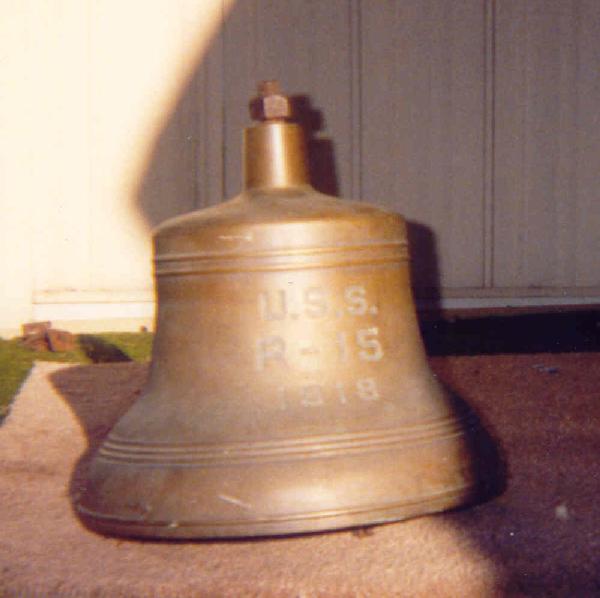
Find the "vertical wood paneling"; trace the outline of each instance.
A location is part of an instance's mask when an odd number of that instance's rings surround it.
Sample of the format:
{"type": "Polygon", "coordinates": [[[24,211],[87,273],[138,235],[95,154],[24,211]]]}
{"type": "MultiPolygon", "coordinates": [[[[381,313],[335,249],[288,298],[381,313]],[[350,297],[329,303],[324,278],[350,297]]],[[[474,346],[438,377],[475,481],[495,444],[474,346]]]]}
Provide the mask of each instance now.
{"type": "Polygon", "coordinates": [[[194,171],[196,176],[195,207],[200,208],[220,202],[224,196],[224,158],[223,151],[224,141],[223,137],[224,131],[224,78],[225,66],[223,60],[224,38],[222,24],[217,34],[212,41],[197,70],[192,82],[194,88],[191,94],[194,104],[193,110],[197,116],[194,125],[194,135],[196,142],[196,159],[194,171]]]}
{"type": "Polygon", "coordinates": [[[165,218],[192,210],[195,204],[196,143],[192,133],[198,100],[187,90],[180,98],[172,115],[165,109],[167,90],[173,83],[177,67],[181,78],[181,59],[188,51],[193,34],[185,19],[185,1],[176,0],[177,11],[157,4],[149,6],[143,30],[137,32],[137,42],[124,49],[127,40],[133,39],[137,9],[131,5],[122,7],[123,18],[115,19],[115,6],[109,2],[90,2],[90,27],[88,53],[90,77],[89,107],[90,163],[90,193],[89,268],[93,275],[91,287],[95,289],[151,288],[149,277],[151,273],[150,228],[165,218]],[[145,152],[151,156],[149,167],[142,169],[138,164],[145,152]],[[141,245],[139,228],[146,228],[145,245],[141,245]],[[120,225],[113,235],[106,235],[116,220],[120,225]],[[137,219],[132,219],[132,207],[138,212],[137,219]],[[115,248],[119,253],[119,259],[114,260],[115,248]],[[154,132],[156,126],[166,125],[154,132]]]}
{"type": "Polygon", "coordinates": [[[140,4],[118,5],[109,1],[58,0],[54,2],[26,3],[22,9],[27,27],[20,41],[23,78],[28,83],[20,91],[27,120],[28,159],[37,191],[31,212],[32,234],[33,293],[35,301],[46,301],[48,296],[107,291],[126,292],[152,289],[150,228],[170,216],[187,212],[208,202],[207,197],[222,197],[222,51],[218,49],[220,39],[210,40],[215,29],[220,30],[227,0],[211,0],[200,7],[195,0],[153,1],[145,5],[143,22],[140,26],[140,4]]]}
{"type": "Polygon", "coordinates": [[[597,296],[600,296],[600,2],[593,0],[582,0],[578,10],[578,27],[575,35],[577,40],[577,103],[575,125],[578,131],[576,149],[577,162],[575,166],[576,202],[573,207],[577,215],[574,239],[576,260],[575,265],[576,272],[575,283],[578,286],[598,288],[597,296]]]}
{"type": "Polygon", "coordinates": [[[548,288],[600,285],[600,119],[600,4],[595,0],[506,0],[497,3],[496,66],[496,108],[494,282],[497,287],[548,288]]]}
{"type": "Polygon", "coordinates": [[[279,79],[286,93],[308,95],[313,108],[321,112],[324,122],[318,137],[329,139],[333,142],[332,152],[321,143],[322,157],[326,162],[333,155],[335,160],[333,164],[340,194],[348,196],[351,192],[352,176],[352,141],[351,132],[352,118],[351,31],[350,26],[351,0],[238,0],[225,25],[225,187],[227,196],[239,193],[241,186],[241,130],[249,124],[248,99],[255,94],[257,81],[268,79],[279,79]]]}
{"type": "Polygon", "coordinates": [[[225,70],[223,62],[223,22],[233,0],[205,0],[200,4],[195,0],[173,0],[164,4],[165,16],[153,23],[155,31],[149,31],[150,37],[156,40],[156,56],[176,54],[179,69],[183,68],[187,72],[180,84],[181,88],[154,142],[150,158],[138,190],[139,206],[150,225],[155,226],[167,218],[198,208],[217,203],[223,199],[223,74],[225,70]],[[165,45],[170,41],[175,48],[157,49],[160,44],[165,45]],[[194,52],[193,45],[200,45],[200,51],[194,52]],[[198,30],[199,23],[203,30],[198,30]]]}
{"type": "Polygon", "coordinates": [[[404,0],[400,2],[362,2],[362,176],[364,197],[424,225],[415,231],[424,242],[414,244],[415,251],[429,252],[415,258],[415,279],[418,284],[449,288],[484,286],[483,240],[484,136],[484,3],[478,0],[453,2],[442,0],[404,0]]]}
{"type": "MultiPolygon", "coordinates": [[[[90,166],[93,149],[90,136],[91,115],[89,108],[90,78],[88,46],[90,6],[86,3],[74,3],[69,0],[61,0],[54,3],[40,3],[35,7],[30,4],[23,7],[29,13],[28,24],[29,35],[24,39],[18,51],[22,51],[23,68],[31,85],[26,103],[33,102],[27,111],[28,123],[23,135],[30,136],[28,162],[33,170],[29,174],[38,185],[31,215],[34,224],[32,238],[34,291],[47,288],[72,289],[87,287],[92,279],[89,261],[90,219],[89,212],[90,166]],[[44,68],[43,64],[60,65],[60,68],[44,68]]],[[[24,196],[15,199],[19,201],[27,200],[24,196]]]]}
{"type": "Polygon", "coordinates": [[[486,290],[493,286],[493,232],[494,210],[494,172],[495,132],[494,128],[495,84],[495,28],[496,24],[495,5],[495,0],[483,0],[484,8],[484,44],[483,48],[484,58],[483,74],[484,86],[483,144],[483,280],[483,285],[486,290]]]}

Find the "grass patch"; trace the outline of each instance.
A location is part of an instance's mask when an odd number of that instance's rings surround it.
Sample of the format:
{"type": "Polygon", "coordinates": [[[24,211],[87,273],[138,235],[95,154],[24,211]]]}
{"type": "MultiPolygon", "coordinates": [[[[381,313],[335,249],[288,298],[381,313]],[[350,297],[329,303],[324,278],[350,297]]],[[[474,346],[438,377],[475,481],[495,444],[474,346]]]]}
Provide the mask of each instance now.
{"type": "Polygon", "coordinates": [[[52,361],[70,363],[90,363],[131,360],[136,361],[146,361],[150,359],[152,346],[153,335],[149,333],[106,333],[90,335],[78,335],[77,340],[77,346],[73,351],[65,352],[36,351],[23,347],[18,339],[6,340],[0,339],[0,420],[6,415],[10,402],[19,389],[35,361],[52,361]],[[113,359],[114,354],[121,355],[120,359],[113,359]]]}

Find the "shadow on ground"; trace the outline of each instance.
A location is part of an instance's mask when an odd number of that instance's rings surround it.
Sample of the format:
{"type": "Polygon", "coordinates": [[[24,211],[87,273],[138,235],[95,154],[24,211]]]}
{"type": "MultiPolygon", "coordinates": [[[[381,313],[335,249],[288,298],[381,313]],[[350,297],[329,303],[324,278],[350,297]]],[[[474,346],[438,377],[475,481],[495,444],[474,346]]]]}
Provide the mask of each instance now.
{"type": "Polygon", "coordinates": [[[469,355],[553,353],[584,352],[600,352],[600,310],[582,310],[560,313],[516,315],[458,319],[451,321],[442,319],[421,321],[421,332],[429,355],[469,355]]]}
{"type": "Polygon", "coordinates": [[[78,338],[79,345],[87,357],[94,363],[104,363],[127,362],[132,360],[128,355],[115,345],[97,336],[89,334],[80,334],[78,338]]]}

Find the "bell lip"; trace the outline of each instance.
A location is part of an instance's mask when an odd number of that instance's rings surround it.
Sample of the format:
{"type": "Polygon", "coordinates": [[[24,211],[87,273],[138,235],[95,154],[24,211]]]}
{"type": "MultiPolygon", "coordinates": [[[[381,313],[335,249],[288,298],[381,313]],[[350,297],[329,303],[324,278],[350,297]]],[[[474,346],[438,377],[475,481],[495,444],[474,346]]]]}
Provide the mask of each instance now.
{"type": "Polygon", "coordinates": [[[337,531],[396,522],[451,510],[467,507],[491,499],[481,482],[475,481],[429,495],[386,505],[362,507],[355,509],[348,509],[328,514],[311,513],[253,521],[167,522],[132,521],[95,512],[80,504],[76,505],[77,514],[86,527],[99,534],[137,539],[174,540],[249,539],[255,537],[279,537],[337,531]]]}

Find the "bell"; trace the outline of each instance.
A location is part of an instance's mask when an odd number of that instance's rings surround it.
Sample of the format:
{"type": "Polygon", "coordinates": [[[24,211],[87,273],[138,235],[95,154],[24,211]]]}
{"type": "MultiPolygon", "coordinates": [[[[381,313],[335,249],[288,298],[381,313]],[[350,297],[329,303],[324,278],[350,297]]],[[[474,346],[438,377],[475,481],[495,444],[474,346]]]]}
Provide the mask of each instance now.
{"type": "Polygon", "coordinates": [[[406,226],[403,217],[357,202],[343,201],[318,193],[309,183],[303,128],[289,121],[291,105],[274,82],[267,82],[253,108],[259,123],[244,132],[244,191],[232,200],[166,221],[154,231],[155,271],[158,305],[153,357],[147,385],[138,400],[113,428],[91,461],[84,493],[76,507],[85,524],[101,533],[135,537],[182,538],[265,536],[345,528],[398,520],[470,504],[484,496],[487,476],[478,449],[483,432],[474,414],[441,386],[429,369],[419,332],[410,285],[406,226]]]}

